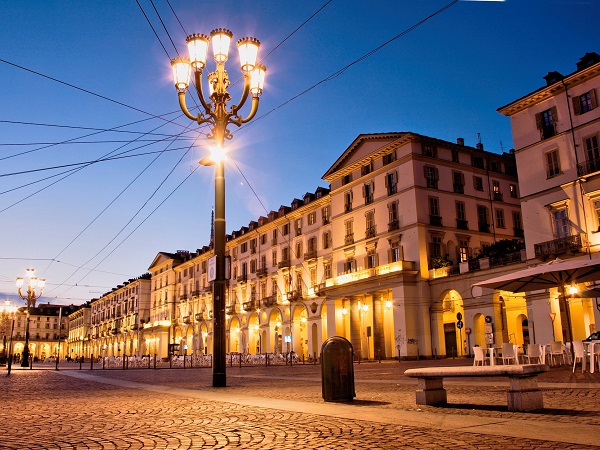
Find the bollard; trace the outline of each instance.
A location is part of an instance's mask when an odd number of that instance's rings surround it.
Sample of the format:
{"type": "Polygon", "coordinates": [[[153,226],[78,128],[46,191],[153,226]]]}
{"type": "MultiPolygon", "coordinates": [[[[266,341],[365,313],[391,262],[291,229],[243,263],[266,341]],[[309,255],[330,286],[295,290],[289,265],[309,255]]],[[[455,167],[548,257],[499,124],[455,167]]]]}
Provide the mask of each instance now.
{"type": "Polygon", "coordinates": [[[57,356],[55,362],[55,370],[59,370],[59,356],[57,356]]]}
{"type": "Polygon", "coordinates": [[[83,357],[81,357],[79,361],[80,364],[79,369],[80,370],[82,370],[83,357]]]}
{"type": "Polygon", "coordinates": [[[155,353],[154,358],[154,368],[156,371],[156,364],[157,356],[155,353]]]}
{"type": "Polygon", "coordinates": [[[352,401],[356,395],[354,384],[353,359],[353,351],[352,344],[345,338],[338,336],[333,336],[325,341],[322,346],[321,356],[322,356],[321,372],[322,376],[322,395],[324,400],[329,402],[344,401],[352,401]]]}
{"type": "Polygon", "coordinates": [[[104,371],[105,367],[105,357],[102,357],[102,368],[104,371]]]}

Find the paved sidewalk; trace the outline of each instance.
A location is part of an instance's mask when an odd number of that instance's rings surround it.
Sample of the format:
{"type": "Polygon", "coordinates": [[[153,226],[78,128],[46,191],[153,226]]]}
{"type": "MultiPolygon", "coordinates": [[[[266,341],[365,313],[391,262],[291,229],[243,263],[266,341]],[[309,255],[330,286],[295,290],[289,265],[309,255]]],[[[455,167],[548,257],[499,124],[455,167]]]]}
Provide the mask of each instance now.
{"type": "Polygon", "coordinates": [[[212,372],[209,368],[160,370],[67,370],[61,363],[61,370],[16,370],[0,383],[0,394],[3,406],[0,417],[4,432],[0,437],[0,449],[132,449],[225,448],[297,449],[498,448],[589,448],[600,444],[600,401],[600,374],[572,372],[570,367],[554,368],[539,377],[544,392],[545,410],[531,413],[508,412],[506,405],[506,378],[446,380],[449,405],[445,407],[417,406],[415,402],[416,381],[402,376],[404,369],[420,366],[469,364],[468,360],[368,363],[355,366],[356,400],[350,404],[326,403],[321,398],[320,366],[293,366],[228,368],[228,388],[211,388],[212,372]]]}

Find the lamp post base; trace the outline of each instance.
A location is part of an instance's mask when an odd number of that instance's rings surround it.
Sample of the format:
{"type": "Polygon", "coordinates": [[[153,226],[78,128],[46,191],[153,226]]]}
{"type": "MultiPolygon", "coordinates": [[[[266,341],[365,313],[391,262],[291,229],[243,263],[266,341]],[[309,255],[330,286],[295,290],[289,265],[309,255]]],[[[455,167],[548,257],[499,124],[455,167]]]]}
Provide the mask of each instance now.
{"type": "Polygon", "coordinates": [[[29,361],[30,353],[28,349],[27,348],[23,350],[22,355],[21,363],[21,367],[29,367],[29,361]]]}

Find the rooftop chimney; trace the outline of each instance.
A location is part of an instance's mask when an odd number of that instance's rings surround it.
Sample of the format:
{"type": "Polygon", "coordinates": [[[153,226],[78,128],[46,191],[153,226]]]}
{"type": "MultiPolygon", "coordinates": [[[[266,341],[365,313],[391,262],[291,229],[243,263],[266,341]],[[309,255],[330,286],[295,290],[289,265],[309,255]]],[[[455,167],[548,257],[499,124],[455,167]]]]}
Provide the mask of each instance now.
{"type": "Polygon", "coordinates": [[[577,64],[577,70],[582,70],[596,63],[600,62],[600,55],[594,52],[588,52],[583,56],[577,64]]]}
{"type": "Polygon", "coordinates": [[[459,137],[456,141],[457,145],[464,146],[464,138],[459,137]]]}
{"type": "Polygon", "coordinates": [[[476,149],[482,151],[484,150],[483,144],[480,142],[479,141],[476,145],[476,149]]]}

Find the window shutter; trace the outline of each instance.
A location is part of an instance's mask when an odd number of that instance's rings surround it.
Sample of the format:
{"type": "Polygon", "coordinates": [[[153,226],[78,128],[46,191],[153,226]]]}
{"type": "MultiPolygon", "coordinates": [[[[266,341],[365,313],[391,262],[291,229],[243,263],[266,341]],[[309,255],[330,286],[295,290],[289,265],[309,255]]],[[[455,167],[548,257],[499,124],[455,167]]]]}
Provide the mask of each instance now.
{"type": "Polygon", "coordinates": [[[368,268],[368,256],[365,256],[364,259],[364,263],[363,268],[368,268]]]}
{"type": "Polygon", "coordinates": [[[554,125],[556,125],[558,121],[557,116],[557,109],[554,105],[553,107],[551,107],[552,120],[554,125]]]}
{"type": "Polygon", "coordinates": [[[439,179],[439,173],[438,168],[434,168],[434,178],[437,182],[439,179]]]}
{"type": "Polygon", "coordinates": [[[541,130],[543,125],[542,124],[542,115],[541,113],[537,113],[535,116],[536,124],[537,129],[541,130]]]}
{"type": "Polygon", "coordinates": [[[576,96],[572,98],[572,103],[574,114],[575,115],[580,115],[581,113],[581,104],[580,97],[578,96],[576,96]]]}
{"type": "Polygon", "coordinates": [[[462,185],[466,184],[465,183],[464,173],[460,172],[460,180],[462,185]]]}
{"type": "Polygon", "coordinates": [[[372,181],[371,184],[371,194],[374,195],[375,188],[374,181],[372,181]]]}
{"type": "Polygon", "coordinates": [[[428,167],[426,166],[424,166],[424,175],[427,180],[428,177],[428,167]]]}
{"type": "Polygon", "coordinates": [[[394,262],[393,259],[393,251],[390,247],[387,252],[388,256],[388,263],[390,263],[394,262]]]}
{"type": "Polygon", "coordinates": [[[396,170],[394,173],[394,182],[397,183],[398,181],[398,174],[396,170]]]}
{"type": "Polygon", "coordinates": [[[590,95],[592,107],[592,108],[596,108],[598,105],[597,100],[596,91],[597,90],[593,89],[589,91],[590,95]]]}
{"type": "Polygon", "coordinates": [[[385,187],[387,188],[389,186],[388,179],[389,174],[386,174],[385,179],[385,187]]]}
{"type": "Polygon", "coordinates": [[[363,185],[362,188],[362,196],[365,197],[366,197],[366,192],[365,185],[363,185]]]}

